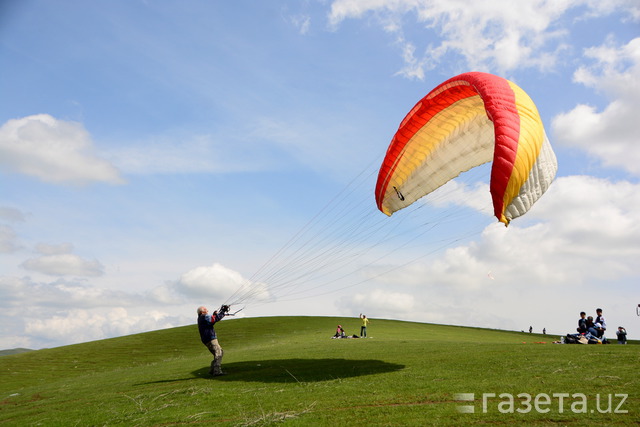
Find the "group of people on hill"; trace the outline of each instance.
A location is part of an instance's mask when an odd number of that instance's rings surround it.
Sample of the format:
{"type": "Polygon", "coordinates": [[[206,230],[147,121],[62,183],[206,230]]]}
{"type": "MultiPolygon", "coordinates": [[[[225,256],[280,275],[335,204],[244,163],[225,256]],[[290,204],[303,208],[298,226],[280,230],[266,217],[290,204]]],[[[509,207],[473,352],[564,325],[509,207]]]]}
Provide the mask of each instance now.
{"type": "Polygon", "coordinates": [[[360,314],[359,316],[361,320],[360,336],[354,334],[350,336],[348,335],[342,325],[338,325],[335,333],[332,339],[353,338],[367,338],[367,327],[370,322],[366,315],[360,314]]]}
{"type": "MultiPolygon", "coordinates": [[[[220,376],[225,374],[221,369],[221,362],[224,353],[218,342],[214,326],[218,322],[222,320],[225,316],[229,314],[229,306],[224,305],[210,315],[206,307],[202,306],[197,308],[198,320],[198,327],[202,343],[206,346],[213,356],[213,360],[210,367],[209,374],[213,376],[220,376]]],[[[566,343],[609,343],[604,335],[607,328],[606,322],[601,308],[597,308],[595,320],[592,316],[586,316],[586,312],[581,312],[578,322],[577,334],[567,334],[564,341],[566,343]]],[[[352,336],[348,336],[342,325],[338,325],[335,334],[332,338],[336,339],[347,338],[367,338],[367,328],[370,321],[365,315],[361,314],[359,316],[361,322],[360,335],[353,334],[352,336]]],[[[619,325],[616,335],[619,344],[626,344],[627,340],[627,334],[625,328],[619,325]]],[[[528,331],[532,333],[532,328],[528,331]]]]}
{"type": "Polygon", "coordinates": [[[585,312],[581,312],[578,320],[578,324],[577,333],[584,335],[588,333],[597,338],[603,338],[606,330],[606,322],[604,317],[602,313],[602,309],[598,308],[596,311],[596,316],[595,320],[591,315],[587,317],[585,312]]]}
{"type": "MultiPolygon", "coordinates": [[[[225,375],[221,368],[222,357],[224,353],[218,342],[214,326],[216,324],[229,314],[229,306],[224,305],[210,315],[206,307],[202,306],[197,308],[198,320],[198,327],[202,343],[206,346],[213,356],[213,360],[210,367],[209,374],[213,376],[218,376],[225,375]]],[[[577,334],[568,334],[563,340],[564,343],[609,343],[605,337],[605,332],[607,328],[606,321],[601,308],[596,308],[596,317],[591,316],[587,316],[585,312],[581,312],[578,322],[577,334]]],[[[370,322],[366,315],[361,314],[359,316],[361,322],[360,335],[348,335],[342,325],[338,325],[335,333],[332,339],[353,338],[367,338],[367,328],[370,322]]],[[[627,340],[627,334],[625,329],[621,325],[616,332],[618,344],[626,344],[627,340]]],[[[532,333],[532,327],[528,332],[532,333]]]]}
{"type": "MultiPolygon", "coordinates": [[[[572,343],[572,338],[576,340],[576,342],[599,343],[610,343],[605,336],[605,332],[607,328],[606,321],[601,308],[596,308],[596,317],[591,316],[587,316],[585,312],[580,312],[580,317],[578,320],[577,334],[568,334],[567,339],[572,343]]],[[[620,326],[616,332],[618,344],[626,344],[627,340],[627,334],[625,328],[620,326]]]]}
{"type": "MultiPolygon", "coordinates": [[[[197,308],[198,321],[197,319],[198,328],[201,340],[213,356],[209,371],[209,375],[216,377],[225,375],[221,368],[222,359],[224,352],[218,341],[214,325],[221,321],[225,316],[230,315],[228,305],[224,305],[219,309],[210,314],[207,308],[203,306],[197,308]]],[[[366,315],[360,314],[361,326],[360,331],[360,335],[347,336],[345,330],[339,325],[333,338],[367,338],[367,327],[370,322],[366,315]]]]}

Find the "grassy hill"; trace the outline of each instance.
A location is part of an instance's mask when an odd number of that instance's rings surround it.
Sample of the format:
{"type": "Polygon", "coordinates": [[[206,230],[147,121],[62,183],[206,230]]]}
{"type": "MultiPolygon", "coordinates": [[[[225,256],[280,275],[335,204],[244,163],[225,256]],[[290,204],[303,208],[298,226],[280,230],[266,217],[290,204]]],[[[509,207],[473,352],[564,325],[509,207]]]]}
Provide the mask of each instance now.
{"type": "Polygon", "coordinates": [[[21,348],[16,348],[12,349],[0,350],[0,356],[10,355],[22,353],[32,351],[31,349],[21,348]]]}
{"type": "Polygon", "coordinates": [[[207,374],[211,357],[199,340],[196,325],[0,357],[0,424],[20,426],[41,425],[180,425],[184,424],[265,425],[280,422],[296,425],[457,425],[514,423],[532,425],[636,425],[640,419],[640,345],[553,345],[549,341],[555,337],[532,334],[374,319],[369,327],[370,339],[330,339],[338,322],[353,334],[360,328],[358,319],[319,317],[271,317],[226,320],[216,327],[225,354],[222,367],[229,375],[213,378],[207,374]]]}

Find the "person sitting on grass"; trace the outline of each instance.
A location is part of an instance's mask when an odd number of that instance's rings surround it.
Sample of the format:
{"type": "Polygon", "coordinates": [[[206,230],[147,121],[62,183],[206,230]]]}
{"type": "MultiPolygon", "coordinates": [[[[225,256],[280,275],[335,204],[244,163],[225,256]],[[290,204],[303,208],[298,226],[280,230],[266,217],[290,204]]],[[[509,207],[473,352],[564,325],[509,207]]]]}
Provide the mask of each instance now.
{"type": "Polygon", "coordinates": [[[598,339],[599,338],[604,338],[604,334],[606,330],[606,322],[602,312],[602,308],[597,308],[596,311],[597,316],[596,317],[595,322],[597,334],[598,339]]]}
{"type": "Polygon", "coordinates": [[[336,331],[335,335],[331,338],[344,338],[346,337],[346,333],[344,329],[343,329],[341,325],[338,325],[336,331]]]}
{"type": "Polygon", "coordinates": [[[598,332],[597,332],[593,317],[592,316],[588,316],[586,322],[587,332],[595,337],[597,337],[598,332]]]}
{"type": "Polygon", "coordinates": [[[583,334],[587,332],[587,323],[586,314],[583,310],[583,312],[580,312],[580,318],[578,321],[578,325],[577,332],[581,334],[583,334]]]}

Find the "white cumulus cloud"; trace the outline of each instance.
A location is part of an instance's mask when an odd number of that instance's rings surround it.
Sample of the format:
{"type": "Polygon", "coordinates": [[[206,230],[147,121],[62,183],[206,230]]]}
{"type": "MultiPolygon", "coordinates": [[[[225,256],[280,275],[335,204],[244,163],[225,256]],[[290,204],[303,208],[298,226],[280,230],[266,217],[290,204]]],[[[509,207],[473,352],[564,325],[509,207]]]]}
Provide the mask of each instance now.
{"type": "Polygon", "coordinates": [[[405,64],[398,74],[410,78],[424,79],[425,72],[446,61],[450,68],[471,69],[485,71],[495,70],[502,75],[513,70],[533,67],[547,71],[553,68],[561,55],[569,48],[564,38],[568,34],[559,22],[573,9],[582,14],[580,19],[589,19],[619,12],[626,13],[631,21],[640,19],[640,8],[634,0],[581,1],[560,0],[552,1],[541,0],[521,1],[501,0],[470,2],[466,0],[378,0],[372,1],[334,0],[328,15],[329,27],[336,28],[345,20],[372,17],[385,31],[394,36],[405,64]],[[405,33],[405,19],[422,23],[426,31],[420,40],[405,33]],[[433,43],[439,36],[441,41],[433,43]],[[435,33],[430,38],[429,32],[435,33]]]}
{"type": "Polygon", "coordinates": [[[111,164],[97,155],[90,136],[80,123],[59,120],[47,114],[41,114],[8,121],[0,127],[0,168],[8,172],[24,174],[35,177],[45,182],[55,183],[86,184],[92,182],[104,182],[114,184],[120,184],[124,182],[117,169],[111,164]]]}
{"type": "Polygon", "coordinates": [[[30,337],[38,337],[40,345],[50,342],[83,342],[131,334],[149,330],[156,330],[176,326],[180,321],[171,316],[154,311],[130,313],[123,307],[111,307],[113,308],[99,310],[73,309],[50,316],[34,317],[25,325],[25,334],[30,337]]]}
{"type": "Polygon", "coordinates": [[[210,300],[220,300],[224,301],[235,293],[236,297],[241,295],[249,297],[254,300],[262,300],[268,298],[268,292],[265,284],[255,283],[251,283],[243,278],[241,274],[215,262],[212,266],[203,266],[195,268],[183,274],[180,279],[175,285],[175,289],[180,293],[187,296],[195,298],[206,298],[210,300]]]}
{"type": "MultiPolygon", "coordinates": [[[[405,68],[399,72],[409,77],[423,78],[425,69],[432,69],[449,53],[456,55],[465,63],[463,69],[496,69],[503,73],[518,68],[552,66],[557,56],[564,48],[560,40],[565,32],[553,28],[555,22],[572,4],[567,1],[548,2],[544,1],[514,2],[507,0],[484,2],[472,2],[457,0],[417,0],[375,1],[337,0],[332,3],[329,19],[330,26],[334,28],[347,19],[357,19],[370,14],[376,17],[385,31],[395,35],[405,61],[405,68]],[[424,25],[425,29],[436,33],[444,39],[438,44],[426,44],[421,41],[410,39],[403,31],[403,20],[405,15],[411,15],[424,25]]],[[[429,40],[434,38],[424,37],[429,40]]]]}
{"type": "Polygon", "coordinates": [[[44,255],[26,260],[22,265],[25,269],[34,271],[53,276],[67,276],[90,277],[95,277],[103,275],[104,269],[101,263],[96,260],[86,260],[75,254],[64,253],[62,254],[56,254],[44,255]]]}
{"type": "Polygon", "coordinates": [[[40,348],[56,345],[69,344],[177,326],[190,322],[190,318],[180,314],[180,309],[168,303],[160,307],[145,295],[137,293],[133,290],[127,292],[111,290],[88,284],[59,279],[54,282],[36,282],[27,277],[23,278],[0,276],[0,308],[6,319],[0,327],[3,335],[0,341],[0,348],[9,348],[18,346],[30,348],[40,348]],[[34,316],[26,313],[39,313],[34,316]]]}
{"type": "Polygon", "coordinates": [[[0,225],[0,253],[12,253],[16,251],[20,248],[15,231],[9,226],[0,225]]]}
{"type": "Polygon", "coordinates": [[[24,222],[26,218],[26,214],[18,209],[4,206],[0,206],[0,220],[11,222],[24,222]]]}
{"type": "Polygon", "coordinates": [[[603,45],[585,50],[585,55],[593,61],[591,65],[581,67],[574,73],[574,81],[592,88],[608,97],[611,101],[601,112],[593,105],[580,104],[570,111],[560,114],[553,119],[552,128],[555,135],[554,142],[582,149],[608,167],[619,167],[635,175],[640,175],[640,152],[637,148],[638,138],[635,126],[638,114],[638,99],[640,95],[640,37],[622,46],[616,46],[610,41],[603,45]]]}

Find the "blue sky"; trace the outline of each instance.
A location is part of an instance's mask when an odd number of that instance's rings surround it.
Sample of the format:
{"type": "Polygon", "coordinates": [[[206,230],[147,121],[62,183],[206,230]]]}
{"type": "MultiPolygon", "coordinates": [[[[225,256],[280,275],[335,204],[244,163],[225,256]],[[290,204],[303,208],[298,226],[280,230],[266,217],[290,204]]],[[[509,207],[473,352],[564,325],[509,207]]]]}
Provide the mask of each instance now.
{"type": "Polygon", "coordinates": [[[306,314],[379,317],[521,330],[531,325],[555,333],[572,332],[579,311],[603,307],[611,333],[618,324],[640,332],[637,260],[640,255],[640,151],[635,130],[640,89],[640,6],[634,1],[353,1],[36,1],[4,1],[0,7],[0,294],[0,348],[55,346],[193,323],[197,305],[219,306],[244,283],[255,292],[241,305],[245,316],[306,314]],[[560,164],[557,180],[531,211],[505,228],[487,213],[487,174],[481,170],[442,189],[417,211],[388,218],[374,209],[375,170],[402,118],[421,97],[445,79],[472,69],[498,74],[519,84],[536,102],[560,164]],[[316,269],[332,280],[299,280],[299,254],[311,246],[316,269]],[[303,240],[294,240],[288,251],[278,251],[307,224],[311,227],[303,240]],[[319,249],[326,241],[342,254],[337,259],[319,249]],[[371,233],[356,236],[356,223],[371,233]]]}

